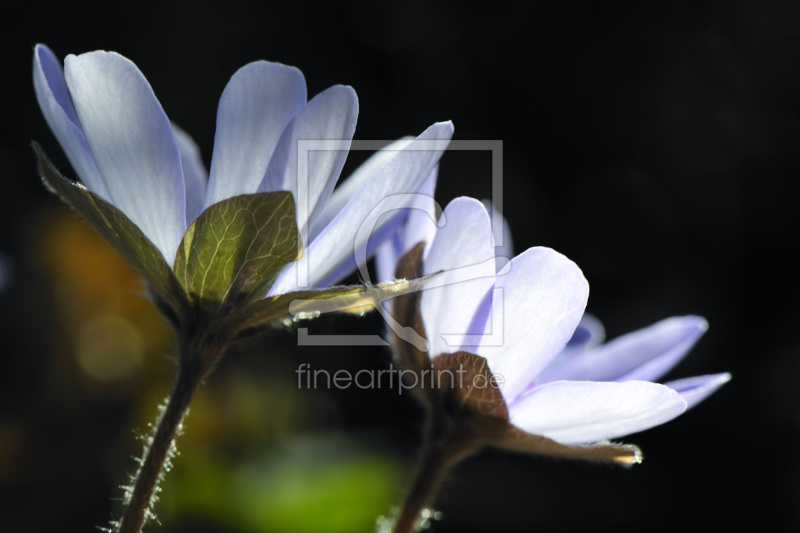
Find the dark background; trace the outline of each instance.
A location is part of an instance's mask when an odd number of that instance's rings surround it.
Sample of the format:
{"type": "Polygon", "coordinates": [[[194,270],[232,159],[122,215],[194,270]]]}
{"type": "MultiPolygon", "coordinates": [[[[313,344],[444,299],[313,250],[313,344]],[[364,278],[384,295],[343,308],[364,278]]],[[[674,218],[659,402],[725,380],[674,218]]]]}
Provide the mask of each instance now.
{"type": "MultiPolygon", "coordinates": [[[[623,439],[643,447],[646,462],[630,470],[563,463],[488,451],[456,468],[435,503],[444,516],[432,531],[566,531],[784,529],[800,527],[800,349],[795,268],[797,179],[800,168],[800,4],[789,2],[530,3],[526,8],[407,0],[382,3],[269,3],[229,1],[217,5],[161,1],[30,4],[2,17],[3,126],[0,130],[0,248],[11,274],[0,300],[0,531],[91,531],[111,518],[138,445],[130,428],[145,429],[172,376],[169,335],[137,290],[128,268],[39,184],[29,143],[36,138],[67,174],[73,176],[35,101],[31,80],[32,46],[44,41],[61,57],[100,48],[118,51],[133,60],[146,75],[170,118],[194,135],[209,164],[218,96],[232,73],[248,61],[267,58],[301,68],[312,95],[337,82],[355,86],[361,103],[356,139],[391,139],[420,132],[436,120],[454,120],[457,139],[503,140],[504,205],[518,251],[537,244],[551,246],[578,262],[593,288],[588,309],[605,322],[610,338],[674,314],[701,314],[709,319],[710,331],[668,378],[731,371],[733,380],[705,403],[669,424],[623,439]],[[92,352],[117,357],[128,349],[131,363],[109,379],[90,374],[92,352]]],[[[372,518],[399,498],[412,470],[421,412],[412,400],[393,391],[297,391],[293,379],[299,361],[330,369],[386,368],[391,358],[385,348],[296,348],[294,332],[282,331],[244,346],[224,362],[198,398],[158,509],[163,526],[149,525],[149,532],[369,531],[372,518]]],[[[457,195],[490,196],[489,160],[485,154],[447,153],[441,163],[438,198],[442,205],[457,195]]],[[[371,317],[323,319],[308,325],[313,333],[377,331],[382,322],[371,317]]]]}

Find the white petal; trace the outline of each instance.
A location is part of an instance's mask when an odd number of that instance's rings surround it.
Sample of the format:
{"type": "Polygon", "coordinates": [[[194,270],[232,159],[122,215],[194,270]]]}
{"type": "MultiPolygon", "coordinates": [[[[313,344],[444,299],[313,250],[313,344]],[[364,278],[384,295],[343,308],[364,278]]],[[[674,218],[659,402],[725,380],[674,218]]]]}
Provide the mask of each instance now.
{"type": "Polygon", "coordinates": [[[483,202],[492,220],[492,230],[495,242],[495,251],[497,271],[499,271],[514,257],[513,250],[513,242],[509,226],[506,219],[498,211],[496,214],[492,202],[484,198],[483,202]]]}
{"type": "Polygon", "coordinates": [[[689,408],[693,407],[712,394],[731,379],[731,374],[727,373],[699,376],[681,379],[665,383],[665,385],[678,392],[687,403],[689,408]]]}
{"type": "Polygon", "coordinates": [[[173,123],[173,132],[180,155],[184,178],[186,193],[186,214],[187,226],[202,212],[208,178],[208,173],[202,161],[200,150],[192,138],[183,130],[173,123]]]}
{"type": "Polygon", "coordinates": [[[227,84],[220,99],[217,115],[217,124],[205,207],[234,196],[256,193],[281,136],[289,122],[299,113],[306,103],[306,89],[304,77],[298,69],[277,63],[258,61],[246,65],[238,70],[227,84]]]}
{"type": "MultiPolygon", "coordinates": [[[[403,246],[401,235],[401,227],[394,232],[377,247],[375,251],[375,263],[377,279],[373,281],[380,283],[394,280],[397,263],[402,256],[403,246]]],[[[392,302],[388,299],[386,303],[392,302]]]]}
{"type": "Polygon", "coordinates": [[[427,255],[438,229],[436,218],[432,214],[441,209],[434,199],[434,194],[438,176],[438,164],[431,172],[417,192],[424,197],[420,208],[410,210],[402,232],[403,244],[403,254],[420,242],[425,242],[426,245],[423,256],[427,255]]]}
{"type": "Polygon", "coordinates": [[[566,444],[581,444],[619,437],[647,429],[675,418],[686,410],[687,404],[678,393],[668,387],[650,382],[632,381],[621,383],[609,382],[558,381],[536,387],[513,403],[509,408],[511,422],[525,431],[544,436],[566,444]]]}
{"type": "Polygon", "coordinates": [[[450,122],[434,124],[383,167],[356,193],[339,213],[319,234],[309,245],[302,260],[305,264],[294,263],[285,270],[271,289],[270,294],[284,293],[299,287],[325,286],[338,280],[356,267],[356,256],[368,256],[367,244],[370,240],[370,231],[377,233],[394,219],[386,215],[409,205],[409,194],[416,192],[437,163],[452,136],[453,128],[450,122]]]}
{"type": "MultiPolygon", "coordinates": [[[[571,337],[583,314],[588,296],[588,284],[576,264],[550,248],[539,247],[530,249],[515,257],[498,275],[495,286],[502,290],[502,309],[493,308],[491,313],[501,319],[502,337],[500,346],[484,345],[476,347],[474,353],[486,357],[493,373],[502,375],[506,383],[501,390],[506,401],[511,401],[524,391],[537,375],[564,347],[571,337]]],[[[489,329],[494,321],[488,321],[487,334],[492,333],[489,329]]]]}
{"type": "Polygon", "coordinates": [[[565,347],[542,371],[527,388],[531,390],[535,385],[567,378],[561,376],[568,373],[576,358],[580,358],[589,349],[601,343],[605,337],[605,330],[601,322],[595,316],[585,312],[579,324],[565,347]]]}
{"type": "MultiPolygon", "coordinates": [[[[378,282],[393,281],[397,263],[403,255],[419,242],[426,242],[426,252],[434,239],[438,228],[437,221],[437,205],[433,197],[437,176],[438,165],[433,170],[417,192],[429,199],[416,207],[408,210],[407,218],[375,250],[375,263],[378,276],[378,282]]],[[[392,300],[386,300],[387,305],[392,300]]]]}
{"type": "Polygon", "coordinates": [[[483,333],[483,323],[478,331],[471,331],[472,320],[484,297],[494,283],[494,252],[490,221],[487,211],[479,200],[463,197],[454,200],[445,208],[443,216],[444,225],[438,230],[424,262],[425,275],[443,271],[436,279],[437,288],[425,289],[422,293],[420,306],[427,337],[431,344],[431,356],[458,351],[464,343],[459,337],[465,335],[477,335],[483,333]],[[443,336],[455,336],[447,339],[443,336]]]}
{"type": "Polygon", "coordinates": [[[95,161],[85,137],[68,91],[60,63],[50,49],[40,44],[35,47],[33,69],[34,87],[38,102],[48,124],[58,140],[80,179],[87,188],[107,201],[111,201],[107,188],[96,166],[95,161]]]}
{"type": "Polygon", "coordinates": [[[578,328],[585,330],[588,335],[585,345],[587,349],[600,345],[605,340],[606,334],[605,329],[601,321],[593,315],[589,313],[584,313],[579,324],[578,328]]]}
{"type": "Polygon", "coordinates": [[[605,329],[601,322],[594,316],[588,313],[584,313],[581,320],[564,350],[557,359],[561,357],[565,354],[575,355],[581,353],[602,343],[605,337],[605,329]]]}
{"type": "Polygon", "coordinates": [[[707,329],[707,323],[704,318],[696,316],[686,316],[669,318],[645,328],[619,337],[605,344],[574,356],[563,362],[560,366],[546,369],[538,379],[540,383],[558,380],[626,381],[635,380],[654,381],[661,377],[683,358],[707,329]]]}
{"type": "Polygon", "coordinates": [[[67,56],[65,63],[65,79],[87,140],[114,205],[129,217],[160,250],[169,264],[173,262],[178,245],[186,227],[185,210],[185,192],[180,158],[170,123],[148,82],[132,62],[116,53],[98,51],[75,56],[67,56]]]}
{"type": "Polygon", "coordinates": [[[355,128],[358,111],[358,101],[354,89],[346,86],[334,86],[314,97],[292,121],[286,128],[279,142],[259,190],[266,192],[284,190],[292,192],[296,202],[298,228],[301,235],[306,235],[308,225],[318,217],[331,194],[346,159],[355,128]],[[299,151],[299,141],[320,141],[334,141],[326,150],[324,144],[305,144],[302,148],[308,152],[299,151]]]}
{"type": "Polygon", "coordinates": [[[350,200],[375,174],[398,154],[401,149],[409,144],[415,138],[411,137],[405,137],[386,146],[374,154],[362,164],[346,179],[336,187],[322,212],[312,226],[309,236],[311,241],[325,228],[350,200]]]}

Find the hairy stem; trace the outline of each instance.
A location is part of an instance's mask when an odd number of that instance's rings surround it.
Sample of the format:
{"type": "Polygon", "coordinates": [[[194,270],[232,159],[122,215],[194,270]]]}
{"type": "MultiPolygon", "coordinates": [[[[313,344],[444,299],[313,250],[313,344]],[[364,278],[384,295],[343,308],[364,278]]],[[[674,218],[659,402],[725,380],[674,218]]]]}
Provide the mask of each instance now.
{"type": "Polygon", "coordinates": [[[174,452],[174,441],[180,433],[183,420],[186,415],[193,396],[205,374],[201,369],[202,350],[192,350],[192,342],[182,342],[179,369],[171,393],[156,422],[153,433],[147,440],[144,456],[140,461],[140,465],[131,487],[127,489],[124,500],[125,506],[121,519],[115,525],[114,533],[139,533],[147,520],[153,517],[152,506],[155,500],[158,484],[162,480],[164,472],[169,469],[169,461],[174,452]]]}
{"type": "Polygon", "coordinates": [[[423,449],[422,456],[418,469],[416,477],[394,526],[394,533],[412,533],[420,520],[421,514],[432,498],[444,473],[456,462],[445,446],[438,444],[426,444],[423,449]]]}
{"type": "Polygon", "coordinates": [[[415,479],[407,495],[402,509],[395,522],[393,533],[412,533],[423,519],[422,514],[431,502],[444,475],[453,466],[479,449],[480,445],[471,433],[461,431],[458,426],[453,424],[446,411],[438,402],[430,402],[426,410],[425,438],[415,479]]]}

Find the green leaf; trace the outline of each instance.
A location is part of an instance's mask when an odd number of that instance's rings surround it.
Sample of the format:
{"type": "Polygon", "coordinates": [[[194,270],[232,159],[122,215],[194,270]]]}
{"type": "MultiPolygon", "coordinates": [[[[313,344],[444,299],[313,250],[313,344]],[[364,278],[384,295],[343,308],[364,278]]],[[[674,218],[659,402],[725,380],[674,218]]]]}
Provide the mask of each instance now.
{"type": "Polygon", "coordinates": [[[182,288],[171,269],[157,248],[128,217],[118,209],[82,186],[63,177],[48,159],[39,145],[34,142],[33,147],[38,163],[39,173],[48,189],[81,214],[134,268],[145,280],[160,309],[168,314],[173,323],[184,317],[189,308],[188,301],[182,288]]]}
{"type": "Polygon", "coordinates": [[[279,191],[239,196],[222,201],[209,207],[189,226],[177,251],[174,267],[178,280],[192,299],[202,308],[212,312],[225,312],[235,305],[263,297],[283,267],[299,258],[301,251],[296,223],[294,202],[290,191],[279,191]]]}

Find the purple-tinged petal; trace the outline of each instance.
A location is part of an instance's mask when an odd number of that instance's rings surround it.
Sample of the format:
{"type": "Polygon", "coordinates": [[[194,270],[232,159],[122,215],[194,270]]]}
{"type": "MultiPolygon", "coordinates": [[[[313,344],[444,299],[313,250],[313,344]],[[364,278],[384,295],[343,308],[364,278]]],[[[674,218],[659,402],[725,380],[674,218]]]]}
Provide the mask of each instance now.
{"type": "Polygon", "coordinates": [[[632,370],[620,378],[619,381],[636,380],[654,381],[660,378],[670,370],[685,356],[708,329],[708,323],[704,317],[688,315],[690,316],[668,318],[653,325],[649,340],[642,334],[641,342],[645,344],[641,349],[650,348],[655,352],[656,343],[663,342],[664,349],[660,355],[632,370]]]}
{"type": "MultiPolygon", "coordinates": [[[[383,229],[372,237],[368,249],[368,256],[373,242],[381,243],[375,249],[375,264],[378,283],[395,280],[396,267],[403,255],[419,242],[425,242],[424,257],[435,237],[438,227],[436,216],[438,205],[433,198],[438,174],[438,164],[431,172],[418,191],[421,196],[415,208],[408,209],[408,214],[399,214],[385,227],[392,231],[387,239],[382,240],[383,229]]],[[[388,299],[383,302],[384,309],[391,312],[394,299],[388,299]]]]}
{"type": "Polygon", "coordinates": [[[600,345],[605,339],[605,329],[602,323],[593,315],[589,313],[584,313],[578,326],[571,339],[567,344],[567,348],[577,348],[588,349],[600,345]]]}
{"type": "Polygon", "coordinates": [[[689,316],[668,318],[646,328],[624,335],[594,349],[583,352],[545,370],[538,378],[539,383],[561,380],[623,381],[636,380],[655,381],[677,364],[691,348],[707,329],[707,323],[703,317],[689,316]]]}
{"type": "Polygon", "coordinates": [[[438,226],[433,214],[440,208],[434,199],[434,195],[438,177],[438,164],[431,172],[417,192],[424,197],[418,209],[411,209],[402,232],[403,244],[402,255],[420,242],[425,242],[426,246],[422,257],[426,256],[438,230],[438,226]]]}
{"type": "MultiPolygon", "coordinates": [[[[285,270],[270,290],[270,294],[284,293],[304,286],[313,287],[333,283],[356,268],[356,257],[369,255],[368,243],[377,246],[380,242],[369,233],[378,234],[397,218],[392,216],[398,209],[409,207],[409,195],[417,191],[433,169],[444,151],[453,133],[451,122],[435,123],[384,166],[356,193],[339,213],[306,248],[304,258],[298,263],[294,263],[285,270]],[[299,271],[308,275],[298,275],[299,271]]],[[[390,231],[382,237],[389,237],[390,231]]],[[[419,200],[418,194],[413,199],[419,200]]]]}
{"type": "Polygon", "coordinates": [[[350,86],[332,86],[312,99],[285,129],[267,169],[260,191],[265,192],[284,190],[291,191],[296,202],[298,228],[301,236],[305,236],[308,228],[322,211],[329,198],[347,157],[358,114],[358,100],[355,92],[350,86]],[[335,141],[327,149],[322,145],[307,145],[299,148],[299,142],[312,140],[335,141]],[[304,154],[300,149],[309,150],[304,154]]]}
{"type": "Polygon", "coordinates": [[[433,358],[439,354],[456,352],[464,343],[462,335],[479,335],[484,331],[469,331],[473,317],[482,300],[494,283],[494,251],[490,219],[482,203],[472,198],[461,197],[454,200],[444,209],[443,217],[444,225],[439,228],[424,261],[424,274],[443,272],[435,278],[437,287],[423,290],[421,298],[420,309],[428,339],[431,345],[430,354],[433,358]]]}
{"type": "Polygon", "coordinates": [[[663,385],[643,381],[615,382],[557,381],[536,387],[512,403],[509,409],[511,422],[525,431],[550,438],[565,444],[585,444],[619,437],[644,430],[666,422],[682,414],[687,409],[687,403],[677,392],[663,385]]]}
{"type": "Polygon", "coordinates": [[[564,347],[571,337],[583,314],[588,296],[588,284],[576,264],[550,248],[538,247],[529,249],[516,257],[498,274],[494,290],[500,289],[502,293],[502,306],[496,300],[492,310],[493,320],[487,321],[487,334],[498,316],[502,327],[502,345],[484,345],[476,347],[476,353],[486,358],[493,373],[502,375],[506,381],[501,391],[506,401],[511,401],[524,391],[539,373],[564,347]]]}
{"type": "Polygon", "coordinates": [[[160,250],[169,264],[173,262],[178,245],[186,227],[184,182],[179,154],[170,123],[146,79],[132,62],[117,53],[98,51],[75,56],[71,55],[65,59],[65,79],[86,138],[114,205],[127,215],[160,250]]]}
{"type": "MultiPolygon", "coordinates": [[[[400,227],[375,248],[375,265],[377,278],[375,282],[380,283],[395,280],[395,274],[397,265],[399,260],[402,256],[403,248],[403,241],[400,227]]],[[[390,300],[384,303],[390,303],[390,300]]]]}
{"type": "Polygon", "coordinates": [[[567,369],[574,359],[580,356],[589,349],[601,343],[605,337],[605,330],[601,322],[595,317],[588,313],[584,313],[579,324],[565,347],[529,385],[526,390],[530,390],[536,385],[552,381],[551,376],[559,376],[563,375],[562,366],[566,365],[567,369]]]}
{"type": "MultiPolygon", "coordinates": [[[[352,256],[347,258],[336,266],[329,274],[316,284],[317,287],[324,287],[336,284],[341,280],[356,270],[358,266],[353,258],[358,257],[364,258],[364,264],[368,258],[373,256],[379,245],[394,234],[402,225],[404,218],[402,214],[403,209],[396,209],[384,218],[383,217],[375,227],[377,228],[368,239],[366,246],[361,246],[352,256]],[[395,213],[400,213],[393,216],[389,216],[395,213]]],[[[409,203],[404,205],[409,209],[413,209],[420,204],[419,197],[417,197],[409,203]]],[[[367,274],[364,268],[359,270],[359,273],[364,272],[363,278],[367,274]]],[[[360,239],[351,239],[351,240],[360,242],[360,239]]]]}
{"type": "Polygon", "coordinates": [[[311,226],[309,236],[312,241],[338,214],[350,200],[380,169],[386,165],[406,146],[415,138],[405,137],[389,144],[375,153],[356,169],[349,177],[338,184],[320,215],[311,226]]]}
{"type": "Polygon", "coordinates": [[[202,212],[208,178],[208,173],[202,161],[200,150],[192,138],[183,130],[173,123],[173,132],[179,152],[184,176],[186,200],[186,214],[187,226],[202,212]]]}
{"type": "Polygon", "coordinates": [[[33,78],[35,91],[39,105],[48,124],[58,140],[77,174],[87,188],[107,201],[111,201],[107,188],[96,165],[71,99],[64,77],[61,64],[49,48],[44,45],[37,44],[34,51],[33,78]]]}
{"type": "MultiPolygon", "coordinates": [[[[406,218],[401,213],[398,226],[375,250],[375,264],[379,282],[395,280],[395,270],[398,262],[403,255],[419,242],[426,242],[426,252],[434,240],[438,227],[437,223],[432,214],[436,213],[436,204],[433,198],[437,178],[438,164],[419,189],[418,194],[422,195],[429,199],[418,209],[409,209],[406,218]]],[[[385,303],[391,303],[390,299],[385,303]]]]}
{"type": "Polygon", "coordinates": [[[303,108],[306,102],[306,89],[304,77],[298,69],[277,63],[258,61],[246,65],[238,70],[229,81],[220,99],[217,115],[217,124],[205,208],[229,197],[257,192],[279,140],[287,125],[303,108]]]}
{"type": "Polygon", "coordinates": [[[484,198],[483,202],[492,220],[492,230],[495,242],[495,251],[497,271],[499,272],[514,256],[513,249],[513,242],[510,229],[506,219],[498,212],[500,224],[495,224],[495,217],[494,208],[490,200],[484,198]]]}
{"type": "Polygon", "coordinates": [[[664,384],[676,391],[687,403],[687,409],[693,407],[705,399],[726,383],[731,380],[731,374],[727,373],[719,373],[721,374],[706,375],[687,378],[671,381],[664,384]]]}

